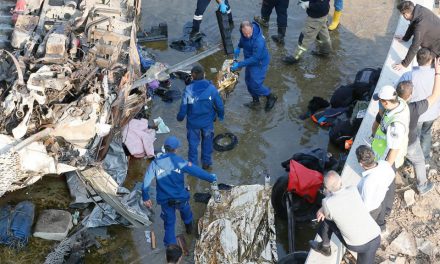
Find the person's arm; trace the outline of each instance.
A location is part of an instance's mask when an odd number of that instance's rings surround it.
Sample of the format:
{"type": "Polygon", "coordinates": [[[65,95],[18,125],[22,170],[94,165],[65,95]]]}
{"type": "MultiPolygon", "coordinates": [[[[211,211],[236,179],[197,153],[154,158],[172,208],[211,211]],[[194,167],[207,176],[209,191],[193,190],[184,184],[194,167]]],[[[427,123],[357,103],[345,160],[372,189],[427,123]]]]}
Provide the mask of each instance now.
{"type": "Polygon", "coordinates": [[[422,42],[424,35],[421,29],[420,28],[416,28],[414,31],[414,35],[411,46],[409,48],[405,58],[401,61],[401,65],[406,68],[409,65],[416,55],[419,49],[422,42]]]}
{"type": "Polygon", "coordinates": [[[224,105],[221,97],[218,91],[215,87],[212,87],[214,95],[213,97],[214,99],[214,105],[216,113],[220,121],[223,121],[224,119],[224,105]]]}
{"type": "Polygon", "coordinates": [[[406,42],[410,40],[409,39],[413,36],[415,27],[415,23],[410,23],[406,31],[404,36],[401,39],[406,42]]]}
{"type": "Polygon", "coordinates": [[[358,187],[359,192],[362,199],[366,207],[369,212],[375,209],[377,208],[372,208],[371,199],[375,192],[371,193],[370,194],[372,186],[369,186],[369,182],[366,179],[362,181],[362,185],[358,187]]]}
{"type": "Polygon", "coordinates": [[[184,95],[182,97],[180,108],[180,109],[177,115],[177,119],[179,122],[183,121],[185,117],[187,114],[188,104],[187,93],[187,89],[185,89],[184,95]]]}
{"type": "Polygon", "coordinates": [[[151,208],[152,205],[149,194],[149,188],[153,179],[155,175],[154,170],[155,163],[153,161],[148,168],[144,176],[144,179],[142,187],[142,199],[144,203],[147,207],[151,208]]]}
{"type": "Polygon", "coordinates": [[[254,43],[252,56],[240,62],[238,62],[238,67],[240,68],[248,66],[256,65],[261,61],[264,56],[264,51],[265,43],[264,39],[259,39],[261,40],[255,41],[257,43],[254,43]]]}
{"type": "Polygon", "coordinates": [[[182,171],[198,178],[209,182],[211,183],[215,181],[217,181],[217,179],[214,175],[209,173],[197,166],[189,162],[184,166],[182,167],[182,171]]]}
{"type": "Polygon", "coordinates": [[[429,107],[433,105],[436,102],[440,95],[440,58],[436,58],[438,59],[435,59],[435,70],[434,85],[432,94],[426,99],[428,102],[429,107]]]}
{"type": "Polygon", "coordinates": [[[404,132],[406,132],[406,128],[403,123],[397,122],[393,122],[388,126],[387,131],[386,137],[387,141],[387,147],[389,150],[387,154],[387,156],[385,160],[392,166],[394,163],[398,155],[402,148],[404,148],[407,146],[402,146],[405,141],[405,137],[409,136],[404,132]]]}
{"type": "Polygon", "coordinates": [[[383,114],[383,110],[381,109],[380,108],[377,114],[374,123],[373,121],[372,130],[372,135],[374,138],[374,136],[381,121],[383,114]]]}

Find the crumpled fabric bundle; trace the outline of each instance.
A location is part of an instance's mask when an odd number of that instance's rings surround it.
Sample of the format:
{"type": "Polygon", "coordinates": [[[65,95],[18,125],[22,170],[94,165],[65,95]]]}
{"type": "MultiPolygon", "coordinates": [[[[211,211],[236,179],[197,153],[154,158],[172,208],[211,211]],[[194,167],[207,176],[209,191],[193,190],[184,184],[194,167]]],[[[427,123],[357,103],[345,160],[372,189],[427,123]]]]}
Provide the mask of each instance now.
{"type": "Polygon", "coordinates": [[[123,135],[123,141],[130,153],[132,155],[137,158],[142,158],[146,156],[149,158],[154,156],[154,142],[156,139],[156,130],[148,128],[148,119],[133,119],[124,127],[122,135],[123,135]]]}
{"type": "Polygon", "coordinates": [[[28,201],[24,201],[17,204],[14,209],[9,205],[0,208],[0,243],[5,244],[13,248],[21,249],[27,245],[29,238],[31,234],[31,228],[33,224],[35,211],[35,206],[32,202],[28,201]]]}
{"type": "Polygon", "coordinates": [[[276,237],[274,219],[274,214],[270,199],[271,193],[271,188],[266,188],[260,185],[247,185],[235,187],[228,191],[221,191],[221,203],[215,203],[212,198],[207,205],[207,210],[202,218],[199,220],[198,227],[200,231],[200,238],[196,243],[194,255],[195,263],[206,264],[215,264],[226,263],[230,264],[257,263],[276,263],[278,259],[276,244],[276,237]]]}

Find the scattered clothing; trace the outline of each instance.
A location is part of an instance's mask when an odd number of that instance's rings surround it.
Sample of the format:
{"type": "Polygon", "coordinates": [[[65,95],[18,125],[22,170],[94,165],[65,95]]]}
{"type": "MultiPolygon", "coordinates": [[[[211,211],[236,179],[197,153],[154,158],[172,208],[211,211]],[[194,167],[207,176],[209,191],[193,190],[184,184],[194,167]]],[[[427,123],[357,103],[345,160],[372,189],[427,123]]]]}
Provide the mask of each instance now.
{"type": "Polygon", "coordinates": [[[28,201],[24,201],[17,204],[14,209],[11,205],[6,205],[0,208],[0,243],[16,249],[21,249],[27,245],[29,238],[31,234],[31,228],[33,224],[35,211],[35,206],[32,202],[28,201]]]}
{"type": "Polygon", "coordinates": [[[169,133],[170,131],[169,127],[167,126],[166,125],[161,117],[159,117],[153,120],[154,124],[159,128],[156,131],[157,134],[160,134],[169,133]]]}
{"type": "Polygon", "coordinates": [[[147,157],[149,158],[154,157],[154,142],[156,139],[156,130],[148,128],[148,120],[144,119],[132,119],[123,129],[123,142],[126,146],[132,156],[139,158],[147,157]]]}

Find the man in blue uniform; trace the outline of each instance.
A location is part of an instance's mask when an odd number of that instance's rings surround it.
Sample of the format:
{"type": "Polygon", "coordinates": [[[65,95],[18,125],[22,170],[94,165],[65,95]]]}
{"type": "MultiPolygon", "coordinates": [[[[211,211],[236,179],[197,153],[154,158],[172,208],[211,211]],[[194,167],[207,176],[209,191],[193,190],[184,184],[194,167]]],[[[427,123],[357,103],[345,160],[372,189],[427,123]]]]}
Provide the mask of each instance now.
{"type": "Polygon", "coordinates": [[[217,180],[215,175],[208,173],[192,163],[185,160],[176,154],[176,150],[181,146],[180,142],[175,136],[170,136],[165,140],[164,147],[166,153],[158,157],[152,161],[145,174],[142,189],[142,198],[146,207],[151,208],[152,204],[149,194],[149,188],[153,179],[156,178],[157,202],[161,207],[161,217],[164,222],[165,233],[164,240],[165,247],[172,244],[177,244],[175,233],[175,211],[179,209],[182,220],[184,223],[188,234],[192,233],[192,226],[193,218],[189,202],[190,196],[184,185],[184,172],[212,183],[217,180]]]}
{"type": "Polygon", "coordinates": [[[234,62],[231,67],[231,71],[235,71],[242,67],[246,67],[245,77],[245,81],[249,92],[253,99],[251,102],[244,105],[252,109],[257,107],[260,105],[259,96],[265,96],[267,100],[266,101],[265,110],[270,111],[273,107],[277,99],[277,97],[273,94],[269,88],[263,85],[270,60],[270,56],[267,49],[265,40],[262,34],[259,24],[256,22],[251,23],[248,21],[241,22],[240,29],[241,37],[237,47],[234,52],[235,60],[239,57],[241,47],[243,50],[244,56],[244,60],[239,62],[234,62]]]}
{"type": "MultiPolygon", "coordinates": [[[[200,25],[202,21],[204,12],[211,1],[212,0],[197,0],[197,5],[193,19],[193,22],[192,29],[189,36],[193,38],[197,36],[200,30],[200,25]]],[[[233,24],[233,20],[231,10],[229,5],[228,0],[215,0],[218,4],[218,8],[220,12],[229,14],[228,15],[228,19],[230,24],[233,24]]]]}
{"type": "Polygon", "coordinates": [[[224,118],[224,108],[222,100],[217,90],[212,83],[204,78],[205,74],[204,69],[198,65],[192,68],[191,73],[193,81],[187,86],[183,95],[179,113],[177,115],[177,121],[183,121],[187,116],[187,138],[189,146],[188,151],[188,160],[198,166],[198,146],[201,139],[201,157],[203,169],[211,169],[212,161],[214,126],[214,121],[217,117],[222,122],[224,118]]]}

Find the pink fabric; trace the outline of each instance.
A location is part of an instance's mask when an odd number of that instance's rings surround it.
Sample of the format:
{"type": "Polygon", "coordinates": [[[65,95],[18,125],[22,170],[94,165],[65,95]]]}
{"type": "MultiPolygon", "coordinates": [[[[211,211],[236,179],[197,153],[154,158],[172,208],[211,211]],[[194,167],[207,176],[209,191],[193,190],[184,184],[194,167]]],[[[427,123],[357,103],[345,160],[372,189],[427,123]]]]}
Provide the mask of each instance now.
{"type": "Polygon", "coordinates": [[[148,129],[148,120],[144,119],[133,119],[123,128],[123,141],[125,144],[131,155],[137,158],[148,157],[154,157],[154,147],[155,135],[156,133],[154,129],[148,129]]]}

